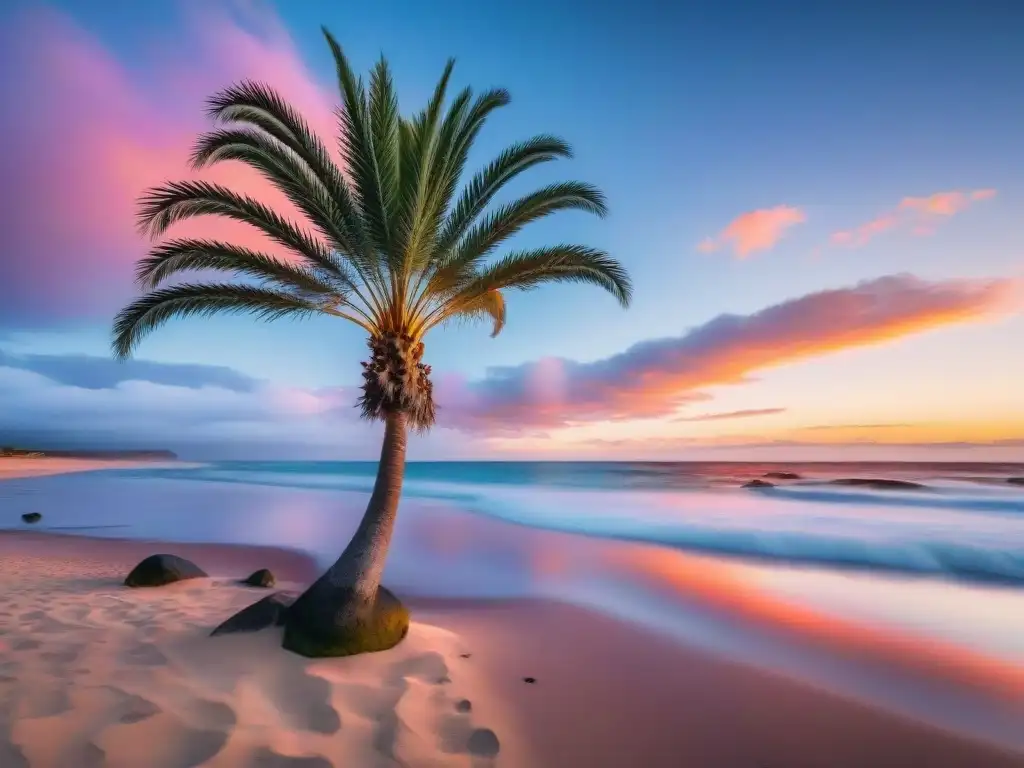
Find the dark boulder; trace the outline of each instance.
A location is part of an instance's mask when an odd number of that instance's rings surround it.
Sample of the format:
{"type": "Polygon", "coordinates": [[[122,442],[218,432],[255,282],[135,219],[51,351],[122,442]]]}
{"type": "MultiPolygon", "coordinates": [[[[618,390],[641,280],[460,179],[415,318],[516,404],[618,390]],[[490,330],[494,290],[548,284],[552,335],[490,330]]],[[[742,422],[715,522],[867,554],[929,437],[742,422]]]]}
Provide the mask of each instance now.
{"type": "Polygon", "coordinates": [[[795,480],[802,479],[800,475],[796,473],[783,471],[771,471],[764,474],[763,477],[768,479],[785,480],[795,480]]]}
{"type": "Polygon", "coordinates": [[[287,615],[283,640],[283,648],[308,657],[335,657],[387,650],[397,645],[407,635],[409,627],[409,611],[393,593],[380,586],[372,604],[359,606],[354,612],[354,618],[342,626],[333,621],[338,607],[355,598],[351,591],[335,590],[325,587],[323,592],[318,592],[316,584],[297,601],[287,615]]]}
{"type": "Polygon", "coordinates": [[[22,521],[26,523],[35,523],[39,522],[42,518],[41,513],[37,512],[33,512],[27,513],[21,515],[22,521]]]}
{"type": "Polygon", "coordinates": [[[843,478],[829,481],[832,485],[864,487],[881,490],[919,490],[927,487],[922,484],[909,481],[888,479],[866,478],[843,478]]]}
{"type": "Polygon", "coordinates": [[[263,568],[254,572],[241,582],[249,586],[267,588],[275,586],[276,580],[272,572],[268,569],[263,568]]]}
{"type": "Polygon", "coordinates": [[[775,487],[773,483],[769,482],[759,479],[755,479],[743,484],[742,488],[771,488],[775,487]]]}
{"type": "Polygon", "coordinates": [[[1024,486],[1024,476],[1020,477],[1013,477],[1007,478],[1007,483],[1014,485],[1024,486]]]}
{"type": "Polygon", "coordinates": [[[288,609],[296,599],[295,595],[278,591],[246,607],[226,620],[211,632],[212,636],[232,633],[255,632],[273,626],[280,626],[284,624],[288,609]]]}
{"type": "Polygon", "coordinates": [[[206,577],[208,574],[190,561],[175,555],[165,554],[156,554],[148,557],[143,560],[133,569],[125,580],[125,585],[131,587],[152,587],[161,586],[183,580],[206,577]]]}

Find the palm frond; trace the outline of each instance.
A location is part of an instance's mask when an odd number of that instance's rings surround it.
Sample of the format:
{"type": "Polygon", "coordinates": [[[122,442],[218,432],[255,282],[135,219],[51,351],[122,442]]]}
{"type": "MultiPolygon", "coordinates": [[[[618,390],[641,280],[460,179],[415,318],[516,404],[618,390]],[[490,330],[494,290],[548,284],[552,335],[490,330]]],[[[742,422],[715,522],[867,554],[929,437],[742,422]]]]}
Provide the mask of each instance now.
{"type": "Polygon", "coordinates": [[[333,253],[325,249],[318,249],[315,254],[319,268],[337,273],[351,283],[352,271],[343,265],[342,259],[348,262],[357,273],[361,274],[362,261],[352,247],[352,240],[345,224],[337,216],[336,207],[327,188],[294,151],[274,138],[252,128],[234,128],[211,131],[201,135],[194,146],[191,162],[194,169],[199,170],[222,161],[239,161],[254,169],[262,175],[291,201],[335,248],[333,253]]]}
{"type": "Polygon", "coordinates": [[[331,202],[330,221],[335,225],[330,235],[356,264],[363,278],[379,273],[379,253],[369,246],[364,229],[361,211],[347,182],[325,146],[303,118],[271,87],[252,81],[244,81],[218,93],[208,101],[208,115],[218,122],[245,124],[261,130],[286,146],[303,160],[327,191],[331,202]]]}
{"type": "Polygon", "coordinates": [[[511,253],[472,275],[464,277],[460,284],[447,292],[444,299],[426,316],[417,330],[423,333],[468,306],[472,306],[489,292],[515,289],[529,290],[548,283],[566,282],[596,285],[611,293],[623,307],[628,307],[632,294],[632,284],[627,272],[618,261],[603,251],[579,245],[558,245],[549,247],[511,253]]]}
{"type": "Polygon", "coordinates": [[[377,166],[377,180],[385,224],[389,237],[387,242],[389,254],[399,247],[395,237],[394,214],[400,187],[401,127],[398,100],[389,66],[383,55],[372,70],[370,76],[368,100],[368,111],[373,153],[377,166]]]}
{"type": "Polygon", "coordinates": [[[439,324],[447,324],[455,322],[475,322],[489,320],[492,324],[491,338],[496,337],[505,326],[507,317],[506,304],[503,294],[498,290],[490,290],[474,299],[465,302],[445,315],[439,324]]]}
{"type": "Polygon", "coordinates": [[[288,316],[307,316],[321,310],[319,306],[282,290],[226,283],[205,283],[201,284],[184,284],[155,290],[137,299],[119,312],[113,326],[113,353],[119,360],[129,357],[142,338],[171,319],[195,316],[208,316],[224,313],[243,313],[252,314],[263,320],[272,320],[288,316]]]}
{"type": "MultiPolygon", "coordinates": [[[[402,254],[402,272],[406,282],[416,272],[428,251],[427,241],[433,239],[431,208],[437,196],[436,189],[439,179],[436,171],[446,150],[444,142],[446,123],[442,124],[441,117],[448,86],[454,66],[454,59],[449,59],[425,109],[411,120],[405,122],[406,129],[403,135],[402,158],[402,189],[399,218],[401,233],[397,243],[402,254]]],[[[456,98],[454,108],[468,99],[467,89],[456,98]]]]}
{"type": "Polygon", "coordinates": [[[308,261],[311,265],[320,266],[336,263],[323,243],[257,200],[235,192],[223,186],[201,181],[167,182],[148,190],[140,198],[138,214],[139,229],[154,238],[163,235],[174,223],[205,215],[217,215],[247,224],[263,232],[269,239],[282,245],[308,261]]]}
{"type": "Polygon", "coordinates": [[[329,45],[335,64],[342,104],[336,113],[340,124],[340,145],[343,158],[354,183],[356,198],[363,215],[364,224],[370,244],[386,258],[389,251],[390,237],[388,208],[374,144],[372,118],[368,97],[362,81],[358,79],[340,45],[327,29],[323,28],[323,33],[329,45]]]}
{"type": "Polygon", "coordinates": [[[580,210],[602,216],[607,213],[604,196],[596,187],[580,182],[563,182],[546,187],[500,207],[485,217],[469,230],[455,249],[447,258],[439,262],[428,284],[428,290],[443,290],[479,265],[500,245],[512,237],[528,224],[559,211],[570,210],[580,210]]]}
{"type": "Polygon", "coordinates": [[[313,295],[332,296],[347,293],[348,287],[333,282],[330,276],[299,266],[285,262],[273,256],[229,243],[205,239],[175,239],[163,243],[153,248],[147,256],[137,263],[136,280],[143,287],[151,289],[173,276],[185,272],[200,270],[215,270],[253,278],[284,288],[313,295]]]}
{"type": "Polygon", "coordinates": [[[437,242],[438,259],[443,259],[465,233],[498,192],[519,174],[539,164],[560,158],[572,158],[572,148],[564,141],[554,136],[540,135],[507,148],[470,180],[449,213],[437,242]]]}

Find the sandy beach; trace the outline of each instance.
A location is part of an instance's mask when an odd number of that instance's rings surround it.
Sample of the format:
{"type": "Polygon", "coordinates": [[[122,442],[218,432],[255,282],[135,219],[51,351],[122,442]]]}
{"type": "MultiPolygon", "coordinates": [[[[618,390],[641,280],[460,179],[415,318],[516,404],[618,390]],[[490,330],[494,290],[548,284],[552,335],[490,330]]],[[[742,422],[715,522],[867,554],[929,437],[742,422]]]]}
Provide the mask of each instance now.
{"type": "Polygon", "coordinates": [[[280,650],[279,630],[210,638],[208,632],[228,615],[265,594],[234,581],[257,567],[271,566],[286,587],[299,587],[311,574],[314,565],[296,553],[258,548],[98,540],[50,534],[0,533],[0,766],[52,768],[99,766],[521,766],[528,768],[586,765],[598,768],[716,766],[1020,766],[1022,759],[774,675],[725,661],[591,611],[551,601],[412,601],[416,620],[407,640],[393,651],[348,659],[310,661],[280,650]],[[200,564],[212,577],[160,588],[131,590],[121,585],[125,573],[146,554],[171,550],[200,564]],[[496,759],[470,753],[470,737],[477,728],[493,731],[501,747],[496,759]]]}
{"type": "Polygon", "coordinates": [[[299,551],[267,547],[104,539],[16,529],[0,533],[0,766],[44,768],[234,766],[366,766],[550,768],[579,765],[594,768],[849,768],[915,766],[938,768],[1007,768],[1024,765],[1024,757],[898,716],[773,672],[739,663],[595,611],[546,599],[471,600],[406,596],[415,618],[409,637],[392,651],[346,659],[308,660],[281,650],[278,628],[253,634],[209,637],[210,631],[232,613],[268,593],[236,582],[253,570],[268,566],[278,577],[277,589],[299,589],[317,575],[318,565],[299,551]],[[123,578],[140,559],[161,551],[191,559],[211,576],[160,588],[128,589],[123,578]]]}

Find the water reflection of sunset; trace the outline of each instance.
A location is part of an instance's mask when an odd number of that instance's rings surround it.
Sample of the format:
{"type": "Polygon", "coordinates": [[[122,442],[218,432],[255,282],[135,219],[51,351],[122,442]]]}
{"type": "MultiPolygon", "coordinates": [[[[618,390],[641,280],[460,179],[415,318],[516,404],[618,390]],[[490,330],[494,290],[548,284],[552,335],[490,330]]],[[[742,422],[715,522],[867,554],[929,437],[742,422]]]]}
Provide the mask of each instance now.
{"type": "Polygon", "coordinates": [[[609,548],[605,554],[608,564],[640,579],[644,585],[670,597],[686,595],[709,605],[828,645],[830,649],[846,657],[898,664],[903,668],[922,674],[936,675],[968,687],[984,689],[1015,699],[1024,696],[1024,668],[939,639],[886,626],[857,622],[776,597],[759,588],[741,567],[713,559],[652,547],[609,548]]]}

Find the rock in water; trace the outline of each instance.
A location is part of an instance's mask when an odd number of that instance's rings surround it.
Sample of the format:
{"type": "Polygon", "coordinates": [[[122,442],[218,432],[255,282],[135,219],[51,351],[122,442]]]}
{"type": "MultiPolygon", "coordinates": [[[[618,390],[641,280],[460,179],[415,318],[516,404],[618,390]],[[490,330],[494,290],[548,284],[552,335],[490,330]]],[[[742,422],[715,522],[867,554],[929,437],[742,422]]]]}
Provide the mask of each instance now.
{"type": "Polygon", "coordinates": [[[1020,477],[1013,477],[1007,478],[1007,483],[1014,485],[1024,486],[1024,476],[1020,477]]]}
{"type": "Polygon", "coordinates": [[[296,599],[295,595],[278,591],[246,607],[222,623],[211,632],[211,636],[230,633],[255,632],[273,626],[280,626],[284,624],[288,609],[296,599]]]}
{"type": "Polygon", "coordinates": [[[764,474],[764,478],[782,480],[796,480],[801,479],[801,476],[797,473],[785,471],[771,471],[764,474]]]}
{"type": "Polygon", "coordinates": [[[125,585],[131,587],[154,587],[168,584],[183,580],[204,577],[209,575],[189,560],[171,554],[156,554],[146,558],[133,569],[125,580],[125,585]]]}
{"type": "Polygon", "coordinates": [[[771,488],[775,487],[773,483],[758,479],[754,479],[742,485],[743,488],[771,488]]]}
{"type": "Polygon", "coordinates": [[[409,627],[409,612],[396,596],[384,587],[379,587],[373,604],[360,609],[356,617],[349,624],[340,626],[334,622],[335,610],[351,599],[351,593],[342,590],[318,592],[316,585],[303,595],[287,613],[283,643],[283,648],[308,657],[335,657],[387,650],[397,645],[407,635],[409,627]]]}
{"type": "Polygon", "coordinates": [[[249,586],[270,588],[275,585],[276,580],[272,572],[268,569],[263,568],[256,571],[246,578],[243,583],[249,586]]]}
{"type": "Polygon", "coordinates": [[[35,512],[28,513],[22,514],[21,518],[23,522],[28,523],[35,523],[40,521],[42,517],[41,513],[35,512]]]}

